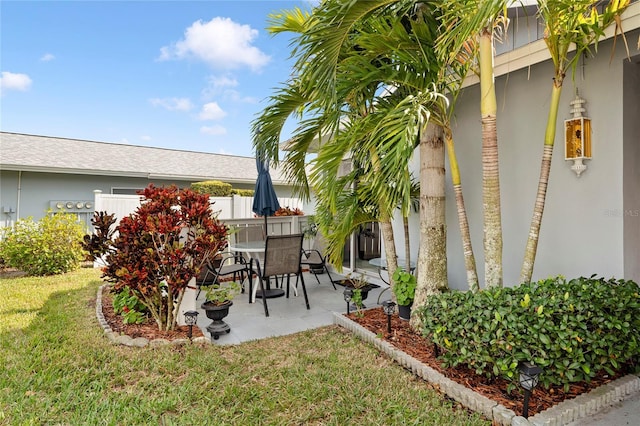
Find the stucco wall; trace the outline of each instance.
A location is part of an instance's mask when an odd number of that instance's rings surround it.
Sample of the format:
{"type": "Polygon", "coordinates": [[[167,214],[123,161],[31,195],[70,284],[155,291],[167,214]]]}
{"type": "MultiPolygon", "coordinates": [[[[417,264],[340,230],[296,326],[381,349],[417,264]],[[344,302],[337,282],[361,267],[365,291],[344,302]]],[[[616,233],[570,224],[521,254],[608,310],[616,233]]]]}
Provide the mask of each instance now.
{"type": "Polygon", "coordinates": [[[624,267],[625,277],[633,279],[640,284],[640,55],[636,55],[631,62],[624,61],[623,95],[624,109],[624,161],[623,165],[624,181],[624,207],[621,213],[624,225],[624,267]]]}
{"type": "MultiPolygon", "coordinates": [[[[585,60],[583,69],[578,67],[575,83],[567,76],[560,105],[552,168],[533,279],[561,274],[570,277],[595,274],[620,277],[624,275],[623,258],[623,219],[616,214],[623,209],[622,126],[622,67],[624,55],[622,42],[618,44],[614,59],[610,63],[611,41],[599,44],[599,57],[585,60]],[[563,120],[569,117],[569,102],[575,97],[575,87],[579,88],[581,96],[586,100],[587,116],[592,117],[593,137],[593,160],[587,162],[588,168],[579,179],[564,160],[563,135],[563,120]]],[[[504,247],[504,282],[508,287],[517,284],[532,213],[540,167],[544,133],[550,98],[553,70],[550,61],[496,79],[498,106],[498,126],[504,247]]],[[[482,223],[480,103],[478,86],[466,88],[458,101],[454,131],[457,153],[462,172],[463,186],[479,274],[484,285],[484,269],[482,223]]],[[[447,226],[450,287],[462,289],[467,288],[454,200],[448,175],[447,226]]]]}
{"type": "MultiPolygon", "coordinates": [[[[20,203],[18,208],[18,178],[19,172],[11,171],[0,171],[0,226],[10,226],[17,217],[24,218],[30,216],[37,220],[44,216],[50,204],[50,200],[94,200],[94,190],[99,190],[110,195],[112,188],[143,188],[153,181],[147,179],[110,176],[58,174],[49,173],[23,172],[20,179],[20,203]],[[13,209],[14,213],[8,214],[3,212],[8,209],[13,209]]],[[[191,181],[178,181],[154,180],[153,183],[157,186],[176,184],[187,187],[190,185],[191,181]]],[[[276,186],[276,192],[280,197],[288,197],[292,194],[289,188],[276,186]]],[[[234,188],[243,189],[253,189],[252,185],[234,184],[234,188]]],[[[88,214],[86,219],[90,219],[88,214]]]]}

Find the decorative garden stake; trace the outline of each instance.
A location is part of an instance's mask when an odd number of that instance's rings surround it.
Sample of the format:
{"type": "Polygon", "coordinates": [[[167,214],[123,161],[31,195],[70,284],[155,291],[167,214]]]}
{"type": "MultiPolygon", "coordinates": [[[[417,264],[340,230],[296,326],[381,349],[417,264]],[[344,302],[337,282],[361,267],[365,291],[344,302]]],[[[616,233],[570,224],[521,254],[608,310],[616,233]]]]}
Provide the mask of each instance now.
{"type": "Polygon", "coordinates": [[[184,312],[184,318],[185,322],[188,327],[188,337],[190,341],[192,338],[192,334],[193,326],[196,324],[197,320],[198,312],[193,310],[189,310],[189,311],[184,312]]]}
{"type": "Polygon", "coordinates": [[[382,303],[383,308],[384,312],[387,316],[387,332],[391,334],[391,316],[395,311],[395,309],[396,303],[392,301],[388,300],[382,303]]]}
{"type": "Polygon", "coordinates": [[[523,413],[522,415],[524,418],[528,418],[529,398],[532,391],[537,385],[539,381],[539,376],[543,371],[541,367],[529,362],[521,362],[519,366],[520,375],[519,376],[519,382],[524,391],[523,413]]]}
{"type": "Polygon", "coordinates": [[[349,315],[350,311],[350,303],[352,299],[353,295],[353,290],[346,287],[343,293],[344,299],[347,304],[347,315],[349,315]]]}

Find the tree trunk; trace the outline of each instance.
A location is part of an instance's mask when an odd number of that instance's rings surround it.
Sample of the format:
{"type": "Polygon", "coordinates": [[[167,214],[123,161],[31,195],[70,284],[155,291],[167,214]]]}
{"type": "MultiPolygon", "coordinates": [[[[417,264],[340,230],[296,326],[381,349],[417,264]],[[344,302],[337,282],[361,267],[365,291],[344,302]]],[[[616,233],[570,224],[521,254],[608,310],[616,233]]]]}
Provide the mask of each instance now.
{"type": "Polygon", "coordinates": [[[501,222],[501,210],[499,176],[498,150],[496,120],[497,106],[494,83],[493,64],[493,37],[491,27],[486,27],[480,35],[480,75],[482,136],[483,193],[484,237],[485,269],[485,281],[487,287],[501,287],[503,274],[502,265],[502,250],[503,246],[501,222]]]}
{"type": "Polygon", "coordinates": [[[462,190],[461,178],[454,147],[454,143],[451,129],[447,126],[445,129],[445,139],[451,172],[451,177],[456,200],[458,220],[461,235],[468,286],[470,291],[475,292],[479,291],[479,282],[478,278],[475,258],[472,246],[468,221],[462,190]]]}
{"type": "MultiPolygon", "coordinates": [[[[417,285],[413,307],[423,306],[429,295],[436,294],[448,289],[447,272],[446,237],[445,210],[445,178],[443,128],[430,122],[420,136],[420,246],[419,251],[420,255],[417,266],[417,285]]],[[[411,326],[418,330],[420,326],[419,318],[414,315],[411,320],[411,326]]]]}
{"type": "Polygon", "coordinates": [[[392,279],[392,274],[397,268],[397,254],[395,246],[395,242],[392,224],[389,218],[381,219],[378,221],[383,239],[387,266],[387,271],[389,275],[389,282],[392,289],[395,282],[392,279]]]}
{"type": "Polygon", "coordinates": [[[522,267],[520,279],[520,283],[530,282],[532,277],[534,264],[536,255],[542,218],[545,205],[546,194],[550,173],[551,165],[555,136],[558,111],[564,76],[560,74],[555,77],[552,90],[552,94],[545,136],[544,147],[536,199],[522,267]]]}
{"type": "Polygon", "coordinates": [[[403,220],[404,234],[405,242],[404,246],[405,252],[405,265],[402,265],[406,271],[412,271],[410,266],[411,262],[410,239],[409,224],[408,217],[403,216],[403,220]]]}

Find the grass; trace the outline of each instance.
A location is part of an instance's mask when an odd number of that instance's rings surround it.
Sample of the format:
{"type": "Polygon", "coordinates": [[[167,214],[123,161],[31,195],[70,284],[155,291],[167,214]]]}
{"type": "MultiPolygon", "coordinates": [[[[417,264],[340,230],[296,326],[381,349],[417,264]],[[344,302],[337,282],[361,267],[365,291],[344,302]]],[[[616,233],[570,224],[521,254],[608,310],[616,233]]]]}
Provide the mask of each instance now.
{"type": "Polygon", "coordinates": [[[153,424],[170,425],[201,424],[338,425],[347,424],[490,425],[489,421],[458,406],[365,343],[336,327],[326,327],[293,335],[250,342],[235,346],[193,345],[135,349],[111,345],[95,320],[94,298],[100,282],[97,271],[83,268],[75,272],[55,277],[0,279],[0,378],[0,424],[106,424],[153,424]]]}

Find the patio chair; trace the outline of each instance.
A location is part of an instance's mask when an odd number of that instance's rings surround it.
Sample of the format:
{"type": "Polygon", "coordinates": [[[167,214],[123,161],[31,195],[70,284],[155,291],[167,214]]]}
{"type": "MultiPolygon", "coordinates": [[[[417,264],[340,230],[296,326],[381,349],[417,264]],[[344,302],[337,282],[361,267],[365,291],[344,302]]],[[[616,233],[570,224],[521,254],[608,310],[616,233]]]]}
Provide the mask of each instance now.
{"type": "Polygon", "coordinates": [[[336,286],[327,266],[326,257],[322,253],[324,246],[321,235],[317,235],[314,240],[312,248],[308,250],[303,250],[301,260],[301,267],[308,267],[320,285],[320,281],[316,273],[311,270],[313,269],[321,271],[325,270],[335,290],[336,286]]]}
{"type": "MultiPolygon", "coordinates": [[[[286,297],[289,298],[290,288],[290,276],[295,275],[301,284],[305,300],[306,308],[310,309],[308,297],[305,285],[300,262],[302,254],[302,250],[303,234],[292,234],[290,235],[267,236],[263,264],[256,258],[257,271],[265,314],[268,318],[269,315],[267,303],[266,291],[271,277],[282,276],[287,276],[287,282],[286,297]]],[[[258,286],[256,285],[252,290],[252,300],[255,300],[255,296],[258,286]]]]}
{"type": "MultiPolygon", "coordinates": [[[[248,277],[251,272],[250,264],[246,262],[243,256],[229,252],[220,252],[214,257],[213,261],[207,260],[202,270],[196,280],[196,284],[198,291],[196,298],[200,295],[202,286],[208,286],[216,283],[220,283],[220,278],[226,276],[233,275],[233,280],[236,281],[239,275],[241,283],[244,283],[245,275],[248,277]]],[[[244,285],[242,290],[244,293],[244,285]]]]}
{"type": "Polygon", "coordinates": [[[248,226],[240,226],[236,227],[233,233],[233,238],[234,236],[236,242],[242,242],[259,241],[265,239],[265,233],[264,229],[262,225],[250,225],[248,226]]]}

